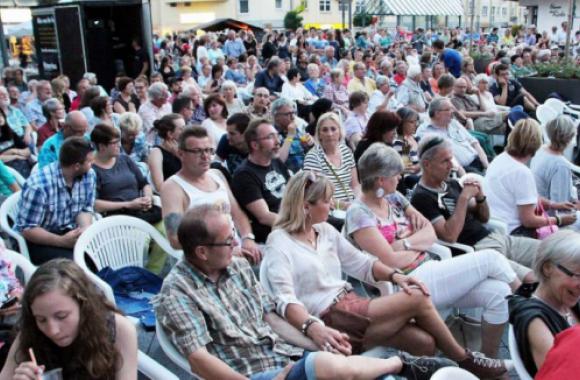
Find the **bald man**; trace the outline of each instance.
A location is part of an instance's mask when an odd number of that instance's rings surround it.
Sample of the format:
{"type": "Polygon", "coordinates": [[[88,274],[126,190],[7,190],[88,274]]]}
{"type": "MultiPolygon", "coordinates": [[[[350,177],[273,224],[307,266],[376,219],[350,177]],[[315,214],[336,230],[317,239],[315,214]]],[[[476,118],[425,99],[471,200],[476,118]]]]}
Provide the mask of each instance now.
{"type": "Polygon", "coordinates": [[[38,156],[38,161],[39,169],[53,162],[58,161],[58,155],[61,147],[65,139],[72,136],[77,136],[84,137],[88,131],[89,125],[85,115],[80,111],[71,111],[65,118],[63,128],[44,142],[38,156]]]}
{"type": "Polygon", "coordinates": [[[484,111],[479,104],[474,101],[472,97],[467,95],[467,81],[463,78],[459,78],[454,81],[453,93],[451,97],[451,101],[453,105],[465,118],[474,120],[473,121],[474,128],[478,131],[488,134],[504,134],[505,130],[506,120],[508,113],[504,112],[484,111]]]}

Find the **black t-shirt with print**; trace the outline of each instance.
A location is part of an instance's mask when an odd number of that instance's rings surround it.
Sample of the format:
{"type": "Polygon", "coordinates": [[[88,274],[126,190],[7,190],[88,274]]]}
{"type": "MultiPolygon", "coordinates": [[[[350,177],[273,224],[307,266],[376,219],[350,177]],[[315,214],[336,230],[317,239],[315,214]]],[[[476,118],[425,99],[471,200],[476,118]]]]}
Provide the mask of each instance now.
{"type": "Polygon", "coordinates": [[[246,159],[238,167],[233,177],[232,184],[232,191],[237,200],[252,222],[252,229],[256,237],[256,241],[261,243],[265,242],[267,237],[271,230],[270,226],[260,224],[256,217],[246,209],[246,205],[263,198],[271,212],[277,213],[279,209],[286,184],[290,176],[289,172],[285,165],[278,159],[273,159],[269,166],[264,167],[253,163],[246,159]]]}
{"type": "MultiPolygon", "coordinates": [[[[453,215],[457,201],[461,193],[462,189],[460,185],[457,181],[448,181],[446,191],[438,193],[423,186],[419,183],[415,189],[410,203],[429,220],[432,222],[442,216],[446,221],[453,215]]],[[[490,233],[480,221],[474,217],[472,213],[467,212],[467,214],[464,226],[458,238],[459,243],[472,246],[490,234],[490,233]]]]}

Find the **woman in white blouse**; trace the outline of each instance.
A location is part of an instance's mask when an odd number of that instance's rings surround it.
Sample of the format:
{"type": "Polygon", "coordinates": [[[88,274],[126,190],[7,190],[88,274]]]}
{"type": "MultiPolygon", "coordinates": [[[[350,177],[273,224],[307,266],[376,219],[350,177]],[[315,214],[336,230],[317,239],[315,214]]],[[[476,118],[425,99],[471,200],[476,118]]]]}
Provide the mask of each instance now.
{"type": "Polygon", "coordinates": [[[206,129],[215,147],[220,140],[222,136],[226,134],[227,132],[226,120],[228,116],[228,111],[227,106],[223,98],[218,93],[207,97],[204,101],[204,108],[205,112],[208,117],[200,125],[206,129]]]}
{"type": "Polygon", "coordinates": [[[311,94],[304,86],[300,81],[300,77],[299,72],[296,68],[290,68],[286,74],[288,81],[283,84],[282,88],[281,97],[289,99],[295,101],[303,105],[309,105],[313,103],[318,97],[311,94]]]}
{"type": "Polygon", "coordinates": [[[221,87],[220,92],[226,104],[226,107],[229,115],[232,115],[236,113],[244,112],[245,106],[243,102],[240,98],[236,96],[237,92],[237,87],[235,83],[231,80],[227,80],[223,82],[221,87]]]}
{"type": "Polygon", "coordinates": [[[313,172],[304,171],[297,174],[288,182],[274,229],[268,238],[262,268],[261,279],[274,296],[278,313],[309,337],[323,350],[348,355],[355,351],[381,345],[389,345],[420,355],[433,355],[436,347],[462,367],[483,378],[496,377],[506,372],[504,364],[500,361],[474,355],[460,346],[454,339],[432,303],[427,290],[421,282],[383,264],[375,257],[360,252],[326,221],[330,210],[333,191],[332,185],[326,177],[315,176],[313,172]],[[391,281],[404,290],[387,296],[370,299],[359,297],[352,290],[352,286],[342,279],[342,272],[366,282],[391,281]],[[318,317],[326,321],[326,326],[318,317]]]}

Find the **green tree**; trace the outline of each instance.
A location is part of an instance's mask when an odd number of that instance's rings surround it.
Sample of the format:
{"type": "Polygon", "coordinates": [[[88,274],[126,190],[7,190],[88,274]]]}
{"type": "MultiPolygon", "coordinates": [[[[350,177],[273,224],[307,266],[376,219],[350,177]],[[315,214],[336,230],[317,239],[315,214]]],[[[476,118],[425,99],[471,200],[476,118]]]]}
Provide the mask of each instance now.
{"type": "Polygon", "coordinates": [[[366,13],[367,12],[362,12],[354,15],[353,20],[353,25],[357,27],[365,27],[371,24],[372,16],[366,13]]]}
{"type": "Polygon", "coordinates": [[[285,29],[294,30],[298,29],[298,28],[302,27],[302,24],[303,18],[298,11],[294,10],[292,10],[287,12],[284,18],[284,25],[285,29]]]}

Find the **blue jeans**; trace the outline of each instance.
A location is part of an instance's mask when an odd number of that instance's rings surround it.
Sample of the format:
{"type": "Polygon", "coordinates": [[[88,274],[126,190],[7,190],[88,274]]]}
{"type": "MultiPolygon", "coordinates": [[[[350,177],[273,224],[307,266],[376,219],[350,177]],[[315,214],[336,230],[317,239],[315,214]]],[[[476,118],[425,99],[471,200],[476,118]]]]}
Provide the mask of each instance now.
{"type": "MultiPolygon", "coordinates": [[[[284,380],[316,380],[315,367],[314,363],[317,353],[305,352],[302,358],[296,362],[294,364],[292,368],[284,380]]],[[[283,368],[257,373],[251,376],[249,380],[273,380],[279,373],[283,371],[283,368]]]]}

